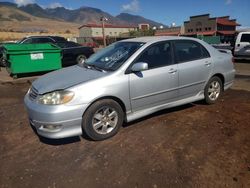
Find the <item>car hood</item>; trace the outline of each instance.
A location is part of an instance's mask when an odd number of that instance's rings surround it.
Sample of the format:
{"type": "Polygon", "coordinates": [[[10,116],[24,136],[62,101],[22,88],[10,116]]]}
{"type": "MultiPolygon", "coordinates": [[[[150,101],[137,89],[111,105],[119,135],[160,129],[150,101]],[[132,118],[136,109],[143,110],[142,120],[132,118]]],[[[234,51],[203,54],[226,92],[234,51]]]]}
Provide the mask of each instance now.
{"type": "Polygon", "coordinates": [[[105,76],[107,73],[85,68],[77,65],[65,68],[55,71],[49,73],[39,78],[32,83],[32,87],[33,87],[37,90],[39,94],[42,94],[47,93],[52,91],[65,89],[75,85],[105,76]]]}

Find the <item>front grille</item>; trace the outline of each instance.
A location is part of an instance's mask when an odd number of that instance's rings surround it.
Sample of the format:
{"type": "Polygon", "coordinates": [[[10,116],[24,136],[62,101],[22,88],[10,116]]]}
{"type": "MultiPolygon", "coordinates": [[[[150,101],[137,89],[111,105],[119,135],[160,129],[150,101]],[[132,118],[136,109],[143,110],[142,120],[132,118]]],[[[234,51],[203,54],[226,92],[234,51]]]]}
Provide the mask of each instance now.
{"type": "Polygon", "coordinates": [[[38,95],[38,91],[33,87],[32,86],[29,93],[29,97],[32,99],[36,99],[36,98],[38,95]]]}

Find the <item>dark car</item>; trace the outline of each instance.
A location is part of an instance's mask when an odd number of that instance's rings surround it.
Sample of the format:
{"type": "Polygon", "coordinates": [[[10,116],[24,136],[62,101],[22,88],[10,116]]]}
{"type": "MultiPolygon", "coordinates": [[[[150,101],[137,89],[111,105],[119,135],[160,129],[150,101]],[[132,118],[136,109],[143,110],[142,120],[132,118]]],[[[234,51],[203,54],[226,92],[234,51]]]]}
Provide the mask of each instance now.
{"type": "Polygon", "coordinates": [[[0,67],[4,67],[5,65],[3,59],[3,48],[4,50],[3,45],[7,44],[11,44],[15,42],[8,42],[6,43],[0,43],[0,67]]]}
{"type": "Polygon", "coordinates": [[[62,61],[62,65],[65,66],[74,65],[72,64],[81,63],[83,59],[84,60],[91,56],[94,52],[92,47],[82,46],[80,44],[73,42],[67,41],[65,42],[60,42],[55,44],[60,47],[62,50],[63,57],[62,61]]]}
{"type": "Polygon", "coordinates": [[[17,42],[19,44],[27,44],[42,43],[54,43],[63,42],[67,42],[67,40],[65,38],[57,36],[28,36],[30,37],[26,37],[22,39],[17,42]]]}
{"type": "MultiPolygon", "coordinates": [[[[79,63],[84,59],[86,59],[91,55],[94,53],[93,48],[91,47],[82,46],[79,44],[74,42],[68,41],[65,38],[57,36],[29,36],[31,37],[26,37],[16,43],[21,44],[26,44],[45,43],[51,43],[55,44],[62,49],[62,53],[63,57],[62,62],[62,66],[68,66],[73,65],[79,63]]],[[[3,49],[1,46],[0,48],[0,60],[2,56],[2,54],[3,49]]],[[[4,66],[1,60],[1,65],[4,66]]]]}

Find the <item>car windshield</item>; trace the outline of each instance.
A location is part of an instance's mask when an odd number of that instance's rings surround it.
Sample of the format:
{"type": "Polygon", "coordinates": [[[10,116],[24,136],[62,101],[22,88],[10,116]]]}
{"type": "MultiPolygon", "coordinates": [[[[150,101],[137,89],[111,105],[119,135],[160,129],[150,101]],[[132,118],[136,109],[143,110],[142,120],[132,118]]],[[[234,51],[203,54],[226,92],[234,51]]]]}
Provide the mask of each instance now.
{"type": "Polygon", "coordinates": [[[86,61],[84,64],[88,66],[93,67],[100,69],[102,69],[108,71],[114,71],[118,69],[132,54],[142,46],[144,45],[144,43],[138,42],[117,42],[99,51],[88,59],[86,61]]]}

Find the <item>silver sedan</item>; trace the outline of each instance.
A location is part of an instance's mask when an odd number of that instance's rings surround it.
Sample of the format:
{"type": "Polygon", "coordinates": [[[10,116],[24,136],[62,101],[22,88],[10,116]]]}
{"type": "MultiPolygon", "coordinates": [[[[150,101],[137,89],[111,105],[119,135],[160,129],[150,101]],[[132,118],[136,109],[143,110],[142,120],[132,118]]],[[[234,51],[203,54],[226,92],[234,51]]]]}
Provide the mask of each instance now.
{"type": "Polygon", "coordinates": [[[181,37],[144,37],[125,40],[117,42],[99,51],[82,64],[77,65],[46,74],[33,82],[31,87],[25,97],[25,101],[30,121],[37,131],[39,135],[49,138],[62,138],[80,135],[84,132],[93,140],[103,140],[115,135],[124,122],[129,122],[160,110],[200,100],[204,100],[208,104],[212,104],[216,102],[223,91],[229,88],[233,83],[235,73],[231,54],[222,53],[206,43],[197,39],[181,37]]]}

